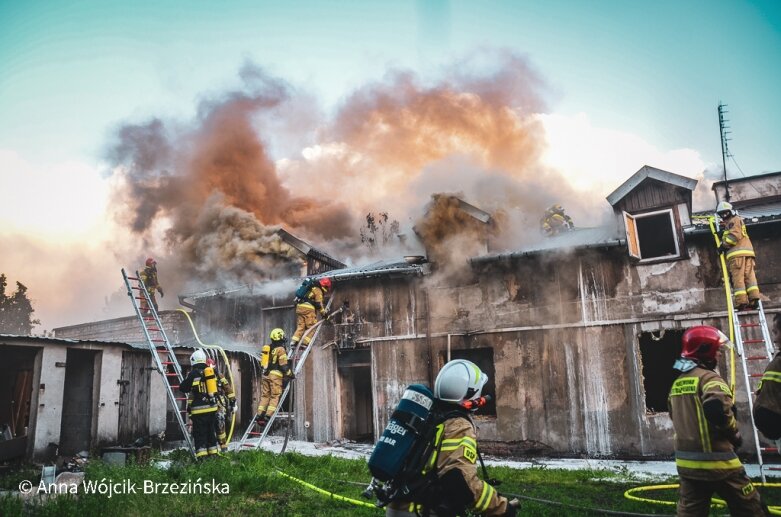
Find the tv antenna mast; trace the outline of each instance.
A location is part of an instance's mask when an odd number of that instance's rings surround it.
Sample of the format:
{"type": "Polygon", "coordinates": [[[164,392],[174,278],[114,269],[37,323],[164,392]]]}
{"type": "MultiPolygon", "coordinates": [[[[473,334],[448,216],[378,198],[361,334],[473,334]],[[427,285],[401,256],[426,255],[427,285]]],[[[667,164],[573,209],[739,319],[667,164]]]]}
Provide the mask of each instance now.
{"type": "Polygon", "coordinates": [[[727,136],[731,133],[728,123],[729,122],[726,118],[727,110],[726,111],[727,105],[720,102],[718,106],[718,112],[720,131],[722,157],[723,165],[725,189],[725,200],[729,202],[730,198],[728,183],[726,164],[726,157],[732,157],[728,147],[728,143],[731,139],[727,136]]]}

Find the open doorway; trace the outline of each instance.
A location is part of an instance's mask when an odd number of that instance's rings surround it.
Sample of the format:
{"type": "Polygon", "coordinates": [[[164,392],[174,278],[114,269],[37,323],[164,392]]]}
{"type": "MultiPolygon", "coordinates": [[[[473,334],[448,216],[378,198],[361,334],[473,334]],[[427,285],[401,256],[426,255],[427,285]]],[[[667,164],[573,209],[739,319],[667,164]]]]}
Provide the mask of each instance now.
{"type": "Polygon", "coordinates": [[[36,356],[40,349],[35,348],[8,346],[0,346],[0,461],[23,456],[26,451],[30,412],[30,403],[32,392],[33,373],[36,356]]]}
{"type": "Polygon", "coordinates": [[[64,455],[74,455],[82,451],[90,449],[92,437],[93,417],[93,392],[95,376],[95,367],[96,351],[68,348],[66,362],[65,383],[63,393],[63,405],[59,446],[59,454],[64,455]]]}
{"type": "Polygon", "coordinates": [[[681,340],[684,330],[680,329],[662,329],[655,332],[642,332],[639,336],[639,344],[642,364],[643,384],[647,411],[654,412],[668,412],[667,399],[672,385],[679,373],[672,368],[675,361],[681,354],[681,340]]]}
{"type": "Polygon", "coordinates": [[[373,403],[370,360],[370,350],[342,350],[337,357],[337,365],[341,389],[342,427],[345,438],[359,442],[371,442],[374,438],[373,415],[373,403]]]}

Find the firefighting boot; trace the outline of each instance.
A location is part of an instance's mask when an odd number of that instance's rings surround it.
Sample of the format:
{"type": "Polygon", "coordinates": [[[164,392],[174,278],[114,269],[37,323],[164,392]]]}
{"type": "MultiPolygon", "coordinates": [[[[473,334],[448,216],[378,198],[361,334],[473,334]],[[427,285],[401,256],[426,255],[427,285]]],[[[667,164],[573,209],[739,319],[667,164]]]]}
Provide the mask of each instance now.
{"type": "Polygon", "coordinates": [[[267,422],[267,418],[265,414],[258,414],[256,418],[255,422],[261,432],[265,427],[267,422]]]}

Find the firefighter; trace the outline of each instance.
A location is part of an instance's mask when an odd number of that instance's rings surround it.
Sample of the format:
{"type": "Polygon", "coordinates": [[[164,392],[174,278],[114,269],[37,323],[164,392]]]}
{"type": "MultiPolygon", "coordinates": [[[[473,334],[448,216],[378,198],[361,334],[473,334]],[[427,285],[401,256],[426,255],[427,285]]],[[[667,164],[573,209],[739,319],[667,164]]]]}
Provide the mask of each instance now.
{"type": "Polygon", "coordinates": [[[735,451],[743,444],[735,416],[734,401],[730,388],[715,370],[723,346],[732,346],[727,337],[719,330],[710,326],[696,326],[687,330],[682,336],[682,353],[673,368],[681,372],[673,384],[668,399],[668,409],[674,428],[675,459],[680,481],[680,494],[677,509],[677,516],[708,516],[712,497],[715,491],[725,500],[732,516],[752,516],[763,515],[765,510],[758,493],[748,477],[735,451]]]}
{"type": "Polygon", "coordinates": [[[757,429],[766,437],[771,440],[781,440],[781,350],[781,313],[775,314],[771,331],[773,340],[776,346],[776,354],[765,370],[758,388],[754,408],[754,418],[757,429]]]}
{"type": "Polygon", "coordinates": [[[261,385],[261,396],[258,407],[256,421],[260,428],[264,427],[276,410],[283,388],[290,379],[294,378],[294,374],[290,367],[285,347],[287,343],[284,331],[280,328],[275,328],[270,333],[271,344],[263,346],[261,357],[262,376],[261,385]]]}
{"type": "Polygon", "coordinates": [[[222,452],[228,451],[226,424],[232,414],[235,410],[236,402],[235,392],[233,387],[226,377],[218,373],[216,369],[216,362],[211,358],[207,358],[206,364],[214,369],[217,380],[217,391],[218,393],[216,398],[218,409],[216,413],[216,426],[215,430],[220,448],[222,452]]]}
{"type": "MultiPolygon", "coordinates": [[[[159,311],[155,295],[156,291],[160,293],[161,299],[165,296],[162,288],[159,283],[155,259],[150,257],[146,260],[144,269],[141,272],[139,276],[141,280],[146,288],[155,310],[155,313],[159,311]]],[[[142,313],[149,313],[149,307],[146,299],[142,299],[140,306],[142,313]]]]}
{"type": "Polygon", "coordinates": [[[426,465],[426,471],[435,467],[437,475],[436,482],[419,496],[421,500],[390,503],[386,510],[386,516],[397,517],[411,517],[421,512],[439,516],[465,515],[467,511],[483,516],[516,516],[517,499],[510,501],[499,495],[492,485],[478,477],[476,460],[478,459],[476,429],[469,410],[464,407],[465,402],[479,399],[483,387],[488,380],[488,376],[480,370],[478,366],[468,360],[458,359],[446,363],[435,380],[434,392],[436,409],[445,415],[444,421],[437,426],[435,448],[426,465]]]}
{"type": "Polygon", "coordinates": [[[758,308],[759,302],[763,298],[758,287],[755,272],[755,254],[743,220],[728,202],[723,201],[718,204],[716,211],[721,220],[721,225],[724,230],[722,236],[722,242],[718,249],[719,253],[725,253],[725,257],[732,282],[733,293],[737,310],[745,310],[749,308],[758,308]]]}
{"type": "Polygon", "coordinates": [[[542,231],[544,232],[546,236],[553,236],[565,231],[569,231],[574,228],[574,224],[571,218],[565,214],[564,210],[561,205],[555,204],[546,210],[545,214],[540,223],[542,231]]]}
{"type": "Polygon", "coordinates": [[[216,433],[216,414],[218,410],[216,399],[216,383],[214,393],[210,393],[209,383],[205,373],[207,366],[207,360],[205,352],[201,349],[197,349],[190,357],[192,368],[189,374],[181,383],[179,388],[181,392],[188,394],[188,405],[189,415],[192,422],[192,433],[196,451],[196,458],[203,458],[210,455],[218,455],[218,445],[216,433]]]}
{"type": "MultiPolygon", "coordinates": [[[[312,286],[301,301],[296,304],[296,313],[297,327],[291,341],[292,348],[295,348],[305,332],[317,322],[317,311],[323,318],[327,318],[324,298],[332,284],[330,278],[324,277],[312,286]]],[[[303,340],[303,344],[307,346],[311,339],[311,335],[307,335],[303,340]]]]}

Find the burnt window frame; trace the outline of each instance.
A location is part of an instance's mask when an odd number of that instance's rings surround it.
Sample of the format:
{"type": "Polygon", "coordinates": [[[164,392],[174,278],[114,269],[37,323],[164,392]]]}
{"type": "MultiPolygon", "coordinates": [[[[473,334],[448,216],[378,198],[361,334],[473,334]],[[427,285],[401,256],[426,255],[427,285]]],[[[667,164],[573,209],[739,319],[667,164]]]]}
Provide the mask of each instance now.
{"type": "Polygon", "coordinates": [[[668,413],[667,400],[672,384],[679,374],[673,368],[676,359],[680,357],[681,349],[681,338],[686,329],[674,328],[664,328],[651,331],[642,331],[637,334],[637,352],[640,363],[640,372],[645,410],[647,414],[668,413]],[[669,332],[675,334],[671,342],[666,345],[666,350],[656,351],[655,354],[663,354],[663,358],[656,357],[652,359],[648,356],[651,351],[654,342],[664,340],[664,334],[655,340],[654,335],[661,332],[665,334],[669,332]],[[657,376],[662,371],[665,379],[660,380],[657,376]],[[650,398],[654,408],[649,404],[650,398]],[[649,340],[644,343],[646,336],[649,340]],[[654,392],[649,398],[650,391],[654,392]]]}
{"type": "Polygon", "coordinates": [[[623,210],[624,223],[627,241],[627,247],[630,256],[638,260],[638,263],[645,264],[678,260],[686,258],[685,248],[678,210],[674,207],[666,207],[638,213],[629,213],[623,210]],[[637,220],[661,215],[667,213],[676,253],[644,258],[642,255],[641,243],[642,237],[639,232],[637,226],[637,220]]]}

